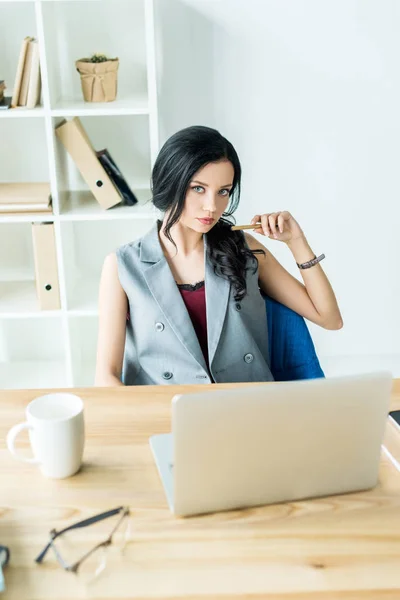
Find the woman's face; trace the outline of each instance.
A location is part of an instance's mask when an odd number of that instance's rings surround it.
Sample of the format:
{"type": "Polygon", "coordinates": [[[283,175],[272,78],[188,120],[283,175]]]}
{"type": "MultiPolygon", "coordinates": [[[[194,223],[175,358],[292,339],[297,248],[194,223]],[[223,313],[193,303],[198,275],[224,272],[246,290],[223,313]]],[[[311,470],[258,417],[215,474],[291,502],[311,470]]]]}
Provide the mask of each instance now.
{"type": "Polygon", "coordinates": [[[184,225],[200,233],[206,233],[214,226],[226,209],[229,203],[229,194],[233,184],[234,174],[234,169],[231,162],[227,160],[222,160],[217,162],[209,163],[195,174],[189,184],[185,200],[184,208],[179,221],[184,225]]]}

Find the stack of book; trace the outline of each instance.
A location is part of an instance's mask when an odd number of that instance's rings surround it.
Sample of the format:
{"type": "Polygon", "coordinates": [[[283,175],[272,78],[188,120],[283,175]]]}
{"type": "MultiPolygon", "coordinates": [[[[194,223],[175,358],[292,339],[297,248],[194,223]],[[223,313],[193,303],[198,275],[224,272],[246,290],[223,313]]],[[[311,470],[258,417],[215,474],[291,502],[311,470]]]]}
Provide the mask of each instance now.
{"type": "Polygon", "coordinates": [[[52,202],[49,183],[43,183],[31,182],[29,183],[0,183],[0,215],[12,215],[48,213],[52,214],[52,202]]]}
{"type": "Polygon", "coordinates": [[[25,37],[22,43],[18,63],[13,92],[11,100],[11,107],[23,106],[27,108],[33,108],[40,102],[41,88],[40,59],[39,58],[39,46],[37,40],[31,37],[25,37]]]}
{"type": "Polygon", "coordinates": [[[75,163],[94,196],[102,208],[107,209],[122,203],[130,205],[136,204],[138,200],[133,192],[107,149],[96,151],[93,147],[87,134],[78,116],[69,121],[64,121],[56,127],[56,134],[75,163]]]}

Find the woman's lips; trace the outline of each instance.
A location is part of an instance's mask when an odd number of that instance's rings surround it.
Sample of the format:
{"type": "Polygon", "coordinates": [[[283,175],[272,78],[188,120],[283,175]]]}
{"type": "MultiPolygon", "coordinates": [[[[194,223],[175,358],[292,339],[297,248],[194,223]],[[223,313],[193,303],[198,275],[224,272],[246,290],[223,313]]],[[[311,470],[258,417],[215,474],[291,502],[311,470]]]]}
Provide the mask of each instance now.
{"type": "Polygon", "coordinates": [[[214,219],[210,218],[198,218],[199,221],[204,224],[209,225],[213,223],[214,221],[214,219]]]}

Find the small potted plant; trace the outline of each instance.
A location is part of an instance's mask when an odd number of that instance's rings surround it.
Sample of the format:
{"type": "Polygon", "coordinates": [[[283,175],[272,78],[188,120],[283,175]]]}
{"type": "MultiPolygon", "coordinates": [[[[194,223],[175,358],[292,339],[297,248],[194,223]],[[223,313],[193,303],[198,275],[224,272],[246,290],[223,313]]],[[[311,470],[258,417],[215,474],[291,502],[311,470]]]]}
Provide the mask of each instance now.
{"type": "Polygon", "coordinates": [[[109,58],[102,54],[93,54],[91,57],[79,59],[75,63],[77,71],[80,73],[82,90],[85,102],[109,102],[116,100],[117,90],[117,74],[119,66],[119,58],[109,58]]]}

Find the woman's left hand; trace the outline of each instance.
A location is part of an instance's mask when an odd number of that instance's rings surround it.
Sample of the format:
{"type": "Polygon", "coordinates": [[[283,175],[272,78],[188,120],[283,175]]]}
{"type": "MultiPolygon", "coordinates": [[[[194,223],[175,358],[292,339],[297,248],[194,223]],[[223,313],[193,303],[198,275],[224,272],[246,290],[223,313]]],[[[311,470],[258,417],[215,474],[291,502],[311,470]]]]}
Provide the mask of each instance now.
{"type": "Polygon", "coordinates": [[[255,215],[251,221],[251,225],[260,221],[261,225],[255,227],[254,232],[286,243],[305,236],[301,228],[289,211],[283,211],[282,212],[268,213],[260,215],[255,215]]]}

